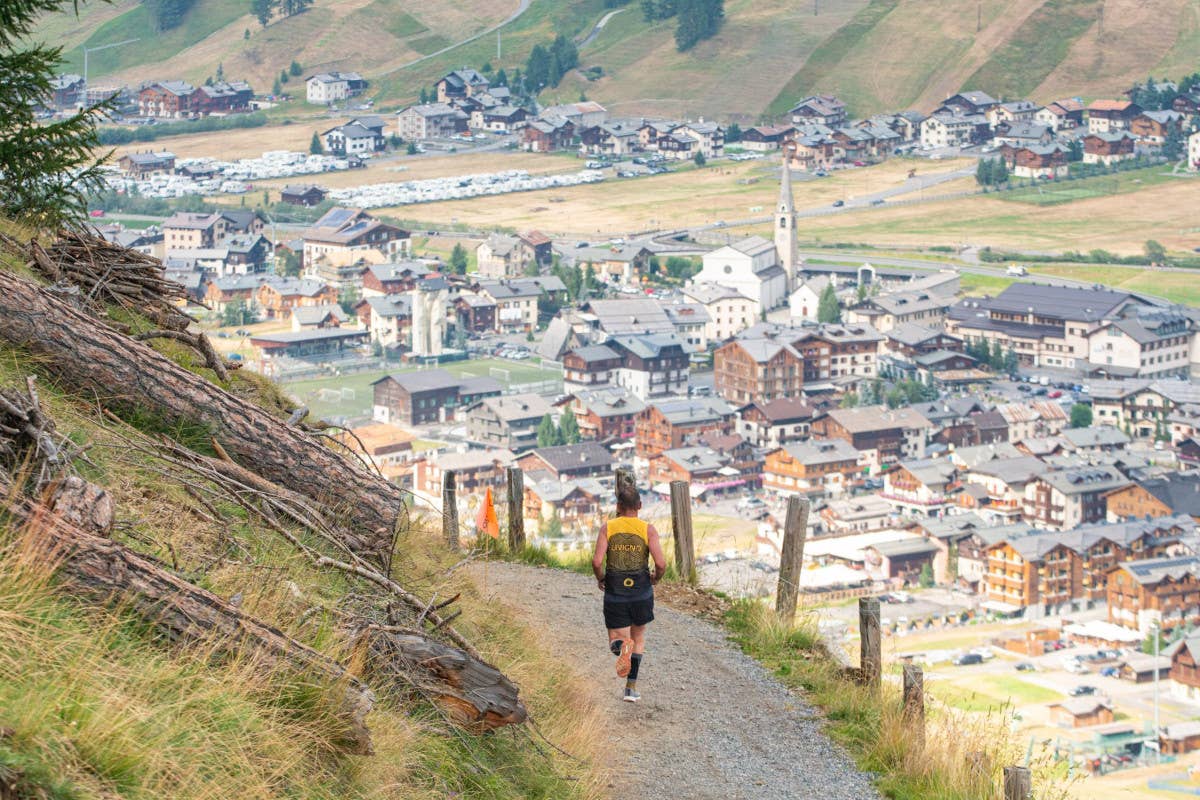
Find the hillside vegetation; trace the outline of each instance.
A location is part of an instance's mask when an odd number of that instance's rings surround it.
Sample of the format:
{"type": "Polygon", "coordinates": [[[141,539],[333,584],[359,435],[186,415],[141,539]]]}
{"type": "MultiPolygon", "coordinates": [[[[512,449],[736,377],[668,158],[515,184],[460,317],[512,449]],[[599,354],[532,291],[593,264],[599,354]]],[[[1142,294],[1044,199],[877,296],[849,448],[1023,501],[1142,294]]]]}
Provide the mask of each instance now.
{"type": "MultiPolygon", "coordinates": [[[[30,503],[55,502],[18,494],[41,456],[18,453],[15,468],[8,440],[0,438],[0,700],[0,797],[22,800],[217,798],[589,798],[598,796],[594,754],[595,717],[568,671],[540,649],[535,634],[502,610],[486,607],[476,586],[431,532],[440,525],[411,509],[399,531],[388,572],[424,597],[457,598],[457,630],[521,688],[521,698],[538,727],[508,727],[483,736],[454,725],[427,685],[380,682],[369,666],[371,657],[345,635],[344,620],[379,613],[380,588],[346,571],[316,564],[311,554],[326,546],[313,528],[246,499],[275,497],[271,484],[215,495],[215,484],[183,464],[222,452],[206,420],[167,422],[153,411],[121,406],[54,381],[54,365],[0,338],[0,389],[11,399],[35,375],[41,413],[53,421],[53,437],[86,449],[73,465],[78,477],[109,493],[115,518],[102,547],[127,551],[260,623],[371,681],[375,707],[365,717],[373,753],[349,750],[339,699],[348,688],[310,671],[271,665],[237,638],[210,636],[185,645],[166,641],[164,618],[181,619],[175,606],[160,616],[140,599],[146,586],[113,569],[113,581],[127,582],[124,602],[103,604],[79,589],[76,551],[65,546],[46,558],[58,518],[24,512],[30,503]],[[534,740],[539,732],[574,758],[534,740]]],[[[273,385],[256,376],[234,372],[223,386],[232,395],[280,417],[290,405],[273,385]]],[[[157,339],[153,346],[180,368],[213,379],[203,359],[178,341],[157,339]]],[[[0,246],[0,276],[22,281],[34,278],[10,242],[0,246]]],[[[149,321],[125,309],[109,308],[106,318],[119,327],[141,330],[149,321]]],[[[245,639],[256,635],[244,622],[245,639]]],[[[145,346],[129,340],[132,353],[145,346]]]]}
{"type": "MultiPolygon", "coordinates": [[[[1062,96],[1112,96],[1149,75],[1176,74],[1193,69],[1200,46],[1200,6],[1190,0],[879,0],[725,0],[725,22],[716,36],[681,54],[675,46],[675,20],[645,21],[639,2],[626,4],[580,51],[580,68],[601,67],[604,75],[591,81],[575,71],[542,97],[547,102],[577,100],[581,92],[621,114],[704,115],[751,121],[784,113],[796,99],[818,90],[839,93],[857,115],[910,107],[927,111],[946,95],[970,86],[1004,97],[1029,96],[1044,103],[1062,96]]],[[[178,28],[155,34],[149,12],[135,0],[119,0],[114,4],[86,4],[79,19],[64,14],[45,20],[41,33],[65,44],[71,69],[82,69],[82,49],[138,36],[138,44],[92,53],[91,76],[128,81],[173,78],[202,81],[222,65],[226,76],[249,79],[262,91],[295,58],[306,68],[356,69],[375,80],[377,97],[393,103],[409,102],[448,69],[463,66],[521,69],[531,49],[561,33],[581,41],[611,8],[604,0],[532,0],[524,13],[501,29],[501,58],[497,58],[495,37],[487,36],[418,63],[414,61],[495,26],[519,9],[518,0],[318,0],[309,11],[261,27],[249,12],[248,0],[198,0],[178,28]]]]}

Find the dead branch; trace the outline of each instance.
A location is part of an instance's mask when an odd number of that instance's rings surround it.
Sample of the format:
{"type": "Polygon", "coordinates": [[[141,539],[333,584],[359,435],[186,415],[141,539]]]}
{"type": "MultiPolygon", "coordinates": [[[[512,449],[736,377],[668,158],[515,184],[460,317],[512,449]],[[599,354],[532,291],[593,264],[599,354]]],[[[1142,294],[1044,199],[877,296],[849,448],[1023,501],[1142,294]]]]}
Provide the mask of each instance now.
{"type": "Polygon", "coordinates": [[[347,545],[358,554],[384,566],[405,498],[401,489],[325,447],[309,435],[176,364],[158,352],[96,322],[37,285],[8,272],[0,271],[0,338],[41,358],[47,370],[64,384],[114,409],[150,411],[167,422],[206,426],[233,460],[281,487],[333,508],[346,520],[347,545]]]}

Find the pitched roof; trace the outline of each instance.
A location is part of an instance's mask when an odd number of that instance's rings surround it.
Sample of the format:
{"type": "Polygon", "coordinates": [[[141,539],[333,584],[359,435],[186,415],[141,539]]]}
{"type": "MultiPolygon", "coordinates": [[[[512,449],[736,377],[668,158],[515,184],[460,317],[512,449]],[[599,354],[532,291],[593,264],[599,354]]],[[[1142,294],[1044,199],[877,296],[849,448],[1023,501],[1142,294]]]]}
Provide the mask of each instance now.
{"type": "Polygon", "coordinates": [[[347,322],[349,317],[337,303],[313,306],[300,306],[291,310],[295,320],[302,325],[318,324],[328,317],[332,317],[340,322],[347,322]]]}
{"type": "Polygon", "coordinates": [[[1141,560],[1120,563],[1119,568],[1124,570],[1140,585],[1154,585],[1168,579],[1177,581],[1187,575],[1200,577],[1200,557],[1193,555],[1184,555],[1141,560]]]}
{"type": "Polygon", "coordinates": [[[486,398],[480,401],[481,405],[488,407],[498,418],[508,423],[533,420],[539,420],[551,411],[551,405],[547,400],[539,395],[530,393],[486,398]]]}
{"type": "Polygon", "coordinates": [[[828,414],[835,422],[852,434],[899,428],[928,428],[932,425],[924,416],[910,408],[901,408],[889,410],[882,405],[851,408],[831,409],[828,414]]]}
{"type": "Polygon", "coordinates": [[[608,467],[613,464],[613,457],[606,448],[595,442],[582,442],[578,444],[565,445],[534,449],[532,453],[540,458],[556,472],[571,471],[576,469],[608,467]]]}
{"type": "Polygon", "coordinates": [[[589,346],[578,347],[571,351],[575,356],[588,363],[615,360],[619,358],[618,353],[608,346],[602,345],[587,345],[589,346]]]}
{"type": "Polygon", "coordinates": [[[1123,111],[1128,109],[1134,105],[1131,101],[1125,100],[1117,100],[1099,99],[1092,102],[1087,108],[1088,112],[1097,111],[1123,111]]]}
{"type": "Polygon", "coordinates": [[[671,425],[698,424],[725,419],[733,415],[733,409],[724,400],[714,397],[697,397],[695,398],[677,398],[655,402],[649,405],[660,412],[671,425]]]}
{"type": "Polygon", "coordinates": [[[793,459],[806,466],[835,463],[850,462],[857,462],[859,455],[859,451],[843,439],[836,438],[824,440],[809,440],[789,444],[782,447],[793,459]]]}
{"type": "Polygon", "coordinates": [[[477,378],[456,378],[444,369],[437,368],[384,376],[372,382],[372,386],[387,380],[391,380],[410,393],[418,393],[454,387],[458,389],[460,394],[473,394],[493,392],[498,393],[502,390],[501,384],[493,379],[485,377],[477,378]]]}
{"type": "Polygon", "coordinates": [[[1162,502],[1176,514],[1184,514],[1195,517],[1200,515],[1200,473],[1193,472],[1187,473],[1173,472],[1139,482],[1140,487],[1162,502]]]}
{"type": "Polygon", "coordinates": [[[1106,466],[1089,466],[1046,473],[1040,479],[1065,495],[1074,495],[1095,492],[1107,491],[1127,485],[1131,482],[1115,468],[1106,466]]]}
{"type": "Polygon", "coordinates": [[[780,424],[811,419],[816,410],[801,398],[780,398],[764,403],[752,403],[740,409],[739,413],[743,412],[752,407],[758,408],[771,424],[780,424]]]}
{"type": "Polygon", "coordinates": [[[975,466],[970,472],[996,478],[1011,486],[1022,486],[1038,476],[1048,472],[1049,468],[1045,463],[1033,456],[1019,456],[1015,457],[995,459],[975,466]]]}
{"type": "Polygon", "coordinates": [[[1117,427],[1112,425],[1097,425],[1092,427],[1082,428],[1068,428],[1059,433],[1059,437],[1065,440],[1074,448],[1109,447],[1122,447],[1130,443],[1131,438],[1117,427]]]}
{"type": "Polygon", "coordinates": [[[672,333],[676,328],[658,301],[650,298],[631,298],[629,299],[593,300],[588,302],[584,308],[597,317],[598,327],[611,336],[630,334],[661,333],[672,333]]]}
{"type": "Polygon", "coordinates": [[[683,349],[683,343],[674,332],[668,333],[616,336],[609,341],[619,349],[633,354],[642,358],[658,358],[665,349],[676,348],[683,349]]]}
{"type": "Polygon", "coordinates": [[[636,415],[645,409],[645,403],[635,395],[622,387],[607,387],[596,389],[575,391],[574,395],[588,411],[602,418],[617,416],[636,415]]]}

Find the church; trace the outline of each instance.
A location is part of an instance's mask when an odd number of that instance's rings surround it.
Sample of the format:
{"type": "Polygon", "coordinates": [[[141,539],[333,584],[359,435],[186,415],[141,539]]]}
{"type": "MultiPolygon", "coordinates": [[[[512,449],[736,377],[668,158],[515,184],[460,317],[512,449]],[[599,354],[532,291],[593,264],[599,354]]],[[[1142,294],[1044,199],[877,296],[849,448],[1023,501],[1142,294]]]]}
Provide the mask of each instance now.
{"type": "Polygon", "coordinates": [[[710,283],[732,288],[755,301],[759,315],[785,304],[790,293],[797,286],[798,250],[796,223],[797,219],[793,202],[790,172],[785,163],[782,170],[780,198],[774,218],[774,243],[756,235],[725,246],[704,255],[702,269],[694,278],[694,284],[710,283]]]}

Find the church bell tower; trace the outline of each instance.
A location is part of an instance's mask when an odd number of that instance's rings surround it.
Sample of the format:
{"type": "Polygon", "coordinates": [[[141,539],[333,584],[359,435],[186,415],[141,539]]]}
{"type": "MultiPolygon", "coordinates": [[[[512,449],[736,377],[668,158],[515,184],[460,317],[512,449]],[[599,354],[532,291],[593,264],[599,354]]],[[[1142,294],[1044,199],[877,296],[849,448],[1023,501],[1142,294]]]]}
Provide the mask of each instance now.
{"type": "Polygon", "coordinates": [[[798,260],[797,252],[798,248],[796,224],[797,220],[793,200],[789,165],[785,154],[782,165],[780,197],[774,220],[775,225],[774,240],[778,259],[787,276],[787,290],[789,294],[797,287],[797,277],[796,273],[798,260]]]}

